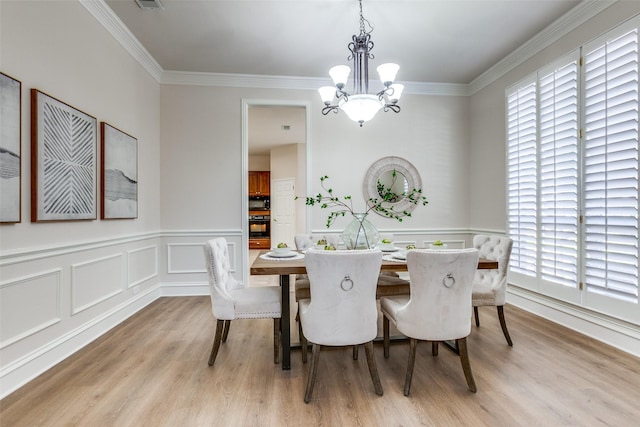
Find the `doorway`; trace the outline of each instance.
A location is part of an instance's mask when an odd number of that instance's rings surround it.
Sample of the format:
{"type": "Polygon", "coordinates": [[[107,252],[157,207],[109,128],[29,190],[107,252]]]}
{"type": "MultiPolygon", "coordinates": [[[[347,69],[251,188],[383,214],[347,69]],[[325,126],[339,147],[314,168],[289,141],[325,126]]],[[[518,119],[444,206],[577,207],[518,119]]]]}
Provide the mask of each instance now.
{"type": "MultiPolygon", "coordinates": [[[[248,177],[250,171],[270,172],[270,213],[279,212],[279,216],[285,213],[284,220],[293,222],[285,227],[279,227],[272,221],[277,220],[272,214],[271,233],[277,241],[270,241],[268,246],[272,247],[281,241],[294,244],[293,236],[297,233],[306,232],[309,212],[304,203],[304,196],[294,202],[295,195],[306,196],[310,188],[309,176],[310,142],[309,124],[310,106],[308,102],[262,100],[243,100],[243,129],[242,142],[243,156],[242,179],[244,191],[248,194],[248,177]],[[290,201],[285,198],[282,185],[288,186],[290,201]],[[292,216],[286,215],[286,210],[294,210],[292,216]]],[[[243,201],[243,259],[248,274],[248,260],[249,237],[248,227],[249,219],[248,196],[243,201]]]]}

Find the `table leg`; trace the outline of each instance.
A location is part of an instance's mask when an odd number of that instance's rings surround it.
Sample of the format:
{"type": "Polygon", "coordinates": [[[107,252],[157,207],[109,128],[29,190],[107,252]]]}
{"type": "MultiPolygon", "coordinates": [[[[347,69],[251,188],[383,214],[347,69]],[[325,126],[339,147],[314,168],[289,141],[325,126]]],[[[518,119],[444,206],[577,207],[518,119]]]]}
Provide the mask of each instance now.
{"type": "Polygon", "coordinates": [[[286,275],[280,275],[281,299],[281,305],[282,311],[280,324],[281,328],[282,358],[282,370],[290,370],[291,349],[290,334],[290,277],[287,273],[286,275]]]}

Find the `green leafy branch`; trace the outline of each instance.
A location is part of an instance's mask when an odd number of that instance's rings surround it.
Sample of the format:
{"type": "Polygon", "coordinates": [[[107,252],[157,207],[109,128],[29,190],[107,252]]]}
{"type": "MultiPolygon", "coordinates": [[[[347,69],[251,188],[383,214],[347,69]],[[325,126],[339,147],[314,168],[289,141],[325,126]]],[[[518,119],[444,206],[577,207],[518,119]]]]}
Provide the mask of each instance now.
{"type": "MultiPolygon", "coordinates": [[[[385,188],[383,184],[380,192],[378,193],[383,195],[380,199],[371,197],[368,201],[368,208],[362,213],[367,214],[372,210],[378,212],[384,216],[402,222],[404,216],[410,217],[411,213],[405,210],[401,211],[395,211],[393,205],[384,206],[385,204],[394,203],[390,200],[401,200],[405,198],[410,202],[416,205],[420,203],[424,205],[428,204],[426,197],[422,196],[422,189],[413,189],[408,192],[403,192],[400,196],[391,191],[391,187],[385,188]]],[[[321,184],[324,194],[322,192],[313,197],[305,197],[305,204],[308,206],[314,206],[318,205],[322,209],[332,209],[327,219],[326,226],[328,229],[338,217],[344,217],[347,213],[354,215],[352,199],[350,195],[339,197],[335,195],[332,187],[327,187],[326,181],[330,178],[326,175],[320,178],[321,184]]],[[[382,184],[378,181],[378,188],[382,184]]]]}

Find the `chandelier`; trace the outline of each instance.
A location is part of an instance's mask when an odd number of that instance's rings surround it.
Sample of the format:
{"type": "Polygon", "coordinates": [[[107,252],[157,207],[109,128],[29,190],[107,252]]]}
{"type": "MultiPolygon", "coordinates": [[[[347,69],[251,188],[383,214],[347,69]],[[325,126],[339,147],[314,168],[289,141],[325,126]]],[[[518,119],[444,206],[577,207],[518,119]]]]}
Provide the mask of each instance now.
{"type": "Polygon", "coordinates": [[[318,89],[322,100],[325,106],[322,110],[322,114],[326,115],[330,112],[338,113],[338,109],[343,110],[351,120],[358,122],[361,128],[363,123],[372,119],[381,108],[386,112],[390,110],[396,113],[400,112],[400,107],[397,103],[405,86],[398,84],[393,84],[396,74],[399,69],[399,65],[392,63],[386,63],[377,67],[380,78],[384,86],[382,90],[375,94],[368,94],[368,60],[375,58],[371,51],[374,45],[371,39],[372,25],[363,17],[362,6],[362,0],[359,0],[360,34],[352,36],[352,42],[348,43],[348,48],[351,53],[347,59],[353,61],[354,72],[353,77],[353,93],[349,95],[345,88],[351,69],[345,65],[339,65],[330,69],[329,73],[335,86],[325,86],[318,89]],[[365,23],[369,26],[370,30],[366,32],[365,23]],[[337,100],[337,105],[331,103],[337,100]]]}

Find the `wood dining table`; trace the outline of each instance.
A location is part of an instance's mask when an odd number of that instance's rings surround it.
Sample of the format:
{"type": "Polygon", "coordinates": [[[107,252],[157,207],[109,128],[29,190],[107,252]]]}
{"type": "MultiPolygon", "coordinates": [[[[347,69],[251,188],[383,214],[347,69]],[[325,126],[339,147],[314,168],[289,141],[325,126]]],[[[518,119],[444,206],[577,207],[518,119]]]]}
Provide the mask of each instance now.
{"type": "MultiPolygon", "coordinates": [[[[290,288],[290,274],[306,274],[306,270],[304,258],[292,259],[281,258],[272,260],[262,258],[262,256],[270,251],[261,251],[252,264],[250,270],[250,275],[278,275],[281,289],[281,303],[282,313],[280,325],[281,329],[281,335],[282,355],[281,359],[282,365],[282,370],[290,370],[291,362],[290,288]]],[[[399,272],[408,271],[406,262],[399,262],[382,259],[381,272],[399,272]]],[[[480,258],[478,264],[478,269],[497,269],[499,265],[497,261],[480,258]]]]}

